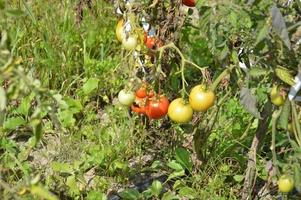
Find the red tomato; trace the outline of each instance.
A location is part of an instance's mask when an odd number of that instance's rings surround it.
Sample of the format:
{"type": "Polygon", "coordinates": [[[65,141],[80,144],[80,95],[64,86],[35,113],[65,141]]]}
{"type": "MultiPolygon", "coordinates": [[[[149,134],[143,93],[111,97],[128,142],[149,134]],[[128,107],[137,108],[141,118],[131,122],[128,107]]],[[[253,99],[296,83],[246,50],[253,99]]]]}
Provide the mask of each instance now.
{"type": "Polygon", "coordinates": [[[149,49],[153,49],[155,47],[156,43],[156,39],[154,37],[150,37],[148,36],[146,40],[145,44],[149,49]]]}
{"type": "Polygon", "coordinates": [[[144,110],[146,110],[145,107],[145,106],[140,107],[135,105],[131,105],[131,110],[136,113],[139,114],[145,114],[146,111],[144,110]]]}
{"type": "Polygon", "coordinates": [[[161,96],[150,98],[148,102],[147,101],[146,111],[146,115],[151,119],[159,119],[163,117],[167,114],[169,105],[169,102],[166,96],[162,95],[161,96]]]}
{"type": "Polygon", "coordinates": [[[150,90],[147,95],[149,98],[153,97],[155,94],[156,93],[152,90],[150,90]]]}
{"type": "Polygon", "coordinates": [[[143,86],[141,87],[137,90],[135,94],[137,96],[135,97],[144,98],[147,96],[147,91],[146,87],[143,86]]]}
{"type": "Polygon", "coordinates": [[[196,3],[196,1],[194,0],[182,0],[182,3],[187,6],[190,7],[195,7],[196,3]]]}

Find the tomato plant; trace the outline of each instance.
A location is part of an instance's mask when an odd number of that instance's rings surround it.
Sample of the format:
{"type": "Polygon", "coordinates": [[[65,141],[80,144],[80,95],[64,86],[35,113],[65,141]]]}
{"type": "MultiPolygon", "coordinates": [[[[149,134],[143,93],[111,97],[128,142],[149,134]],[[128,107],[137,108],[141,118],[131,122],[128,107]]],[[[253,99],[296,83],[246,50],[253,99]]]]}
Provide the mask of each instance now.
{"type": "Polygon", "coordinates": [[[205,111],[207,110],[214,105],[215,100],[215,96],[214,92],[206,90],[204,85],[198,85],[194,87],[193,87],[189,95],[189,102],[193,110],[198,111],[205,111]]]}
{"type": "Polygon", "coordinates": [[[160,96],[155,96],[149,99],[147,103],[146,110],[146,115],[151,119],[159,119],[163,117],[167,114],[169,105],[169,101],[167,97],[163,95],[158,95],[160,96]]]}
{"type": "Polygon", "coordinates": [[[279,178],[278,183],[278,187],[280,192],[287,193],[293,190],[294,186],[294,182],[293,178],[287,175],[283,175],[279,178]]]}
{"type": "Polygon", "coordinates": [[[190,105],[191,104],[185,103],[184,99],[180,98],[177,98],[170,103],[168,110],[168,115],[171,120],[178,123],[186,123],[190,121],[191,121],[193,115],[193,111],[190,105]]]}

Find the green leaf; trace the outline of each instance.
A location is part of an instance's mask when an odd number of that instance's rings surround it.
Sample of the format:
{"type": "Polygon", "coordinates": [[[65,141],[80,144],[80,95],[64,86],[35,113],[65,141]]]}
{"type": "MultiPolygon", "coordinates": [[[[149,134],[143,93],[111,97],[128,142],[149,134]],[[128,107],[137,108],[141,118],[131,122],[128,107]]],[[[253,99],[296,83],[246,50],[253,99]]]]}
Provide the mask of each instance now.
{"type": "Polygon", "coordinates": [[[271,9],[270,14],[271,12],[272,26],[275,31],[279,36],[288,48],[289,49],[291,49],[291,44],[289,36],[285,22],[284,18],[281,13],[279,9],[278,9],[275,4],[271,9]]]}
{"type": "Polygon", "coordinates": [[[172,193],[173,192],[169,191],[165,193],[164,193],[162,197],[162,200],[179,200],[180,198],[172,193]]]}
{"type": "Polygon", "coordinates": [[[30,122],[30,123],[33,129],[33,130],[35,137],[35,144],[36,144],[40,141],[42,137],[42,133],[43,127],[42,123],[40,119],[35,119],[30,122]]]}
{"type": "Polygon", "coordinates": [[[242,175],[234,175],[234,177],[233,177],[236,182],[242,182],[244,180],[244,176],[242,175]]]}
{"type": "Polygon", "coordinates": [[[250,89],[242,87],[240,94],[240,100],[241,104],[245,109],[247,111],[255,117],[260,119],[261,117],[259,112],[257,108],[257,101],[256,96],[255,96],[251,93],[250,89]]]}
{"type": "Polygon", "coordinates": [[[87,79],[89,80],[84,84],[82,88],[84,92],[86,95],[91,93],[93,90],[97,89],[98,85],[99,79],[93,78],[89,78],[91,79],[87,79]]]}
{"type": "Polygon", "coordinates": [[[172,169],[177,170],[175,171],[180,171],[184,170],[184,169],[181,164],[178,163],[174,160],[171,161],[166,165],[172,169]]]}
{"type": "Polygon", "coordinates": [[[186,187],[181,188],[179,191],[179,195],[183,197],[185,197],[189,199],[194,199],[198,197],[196,196],[198,196],[196,191],[192,188],[186,186],[186,187]]]}
{"type": "Polygon", "coordinates": [[[86,199],[89,200],[107,200],[107,198],[105,194],[101,192],[97,191],[90,191],[87,196],[86,199]]]}
{"type": "Polygon", "coordinates": [[[295,187],[300,194],[301,191],[301,169],[300,164],[296,163],[294,165],[294,177],[295,187]]]}
{"type": "Polygon", "coordinates": [[[58,198],[53,194],[49,191],[43,187],[38,185],[32,185],[30,190],[32,194],[37,196],[40,198],[38,199],[53,200],[58,200],[58,198]]]}
{"type": "Polygon", "coordinates": [[[277,125],[278,125],[277,127],[282,129],[287,130],[288,126],[289,117],[291,114],[291,105],[289,99],[287,98],[285,103],[282,108],[281,113],[278,120],[277,125]]]}
{"type": "Polygon", "coordinates": [[[175,157],[178,162],[184,167],[185,167],[187,170],[192,171],[192,167],[193,165],[191,161],[190,156],[191,153],[185,149],[183,148],[177,148],[175,151],[176,155],[175,157]]]}
{"type": "Polygon", "coordinates": [[[13,10],[6,10],[5,13],[6,15],[14,17],[19,17],[24,15],[25,14],[22,10],[18,10],[17,9],[13,10]]]}
{"type": "Polygon", "coordinates": [[[184,176],[185,176],[185,171],[183,170],[179,171],[176,171],[169,175],[168,180],[174,179],[177,178],[184,176]]]}
{"type": "Polygon", "coordinates": [[[138,191],[135,189],[127,189],[119,193],[119,195],[122,199],[127,200],[138,200],[140,198],[140,194],[139,191],[138,191]]]}
{"type": "Polygon", "coordinates": [[[64,99],[68,106],[68,110],[73,113],[76,114],[74,113],[78,113],[82,111],[83,107],[79,99],[67,98],[64,99]]]}
{"type": "Polygon", "coordinates": [[[251,77],[257,77],[265,75],[268,73],[268,70],[263,68],[257,67],[251,67],[249,71],[248,72],[251,77]]]}
{"type": "Polygon", "coordinates": [[[27,123],[26,122],[22,117],[12,117],[14,118],[10,118],[5,121],[3,125],[4,129],[12,130],[18,128],[18,127],[23,125],[27,123]]]}
{"type": "Polygon", "coordinates": [[[161,192],[163,187],[162,188],[162,183],[160,181],[156,180],[154,181],[153,182],[151,188],[152,194],[157,197],[159,196],[161,192]]]}
{"type": "Polygon", "coordinates": [[[256,41],[254,46],[255,46],[262,41],[268,36],[270,28],[268,24],[266,23],[264,23],[262,27],[261,27],[259,32],[258,33],[257,38],[256,36],[256,41]]]}
{"type": "Polygon", "coordinates": [[[69,188],[70,189],[70,193],[73,195],[79,195],[80,193],[79,189],[78,188],[75,175],[71,175],[73,176],[68,176],[67,179],[66,184],[69,188]]]}
{"type": "Polygon", "coordinates": [[[25,116],[29,116],[28,115],[31,105],[32,99],[33,101],[34,95],[32,94],[22,99],[21,103],[17,109],[16,112],[25,116]]]}
{"type": "Polygon", "coordinates": [[[294,78],[291,74],[289,70],[283,67],[278,66],[275,70],[276,76],[284,82],[291,86],[295,84],[295,82],[294,78]]]}
{"type": "Polygon", "coordinates": [[[71,165],[67,163],[62,163],[54,161],[53,161],[51,165],[53,171],[61,173],[73,174],[74,173],[74,169],[73,169],[72,165],[71,165]]]}

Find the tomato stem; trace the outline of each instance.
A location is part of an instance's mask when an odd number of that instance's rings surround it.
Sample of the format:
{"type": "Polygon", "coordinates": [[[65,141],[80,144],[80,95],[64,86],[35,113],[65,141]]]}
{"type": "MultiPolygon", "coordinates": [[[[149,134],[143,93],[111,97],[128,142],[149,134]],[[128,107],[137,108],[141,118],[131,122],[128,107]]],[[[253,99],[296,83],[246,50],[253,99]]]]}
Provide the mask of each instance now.
{"type": "Polygon", "coordinates": [[[230,65],[230,67],[225,69],[215,80],[212,84],[210,88],[211,91],[214,91],[218,85],[222,80],[222,79],[228,75],[232,70],[235,66],[236,65],[230,65]]]}
{"type": "Polygon", "coordinates": [[[276,144],[275,146],[276,134],[276,127],[278,119],[280,116],[282,109],[281,107],[281,109],[274,111],[273,115],[272,116],[272,137],[271,146],[272,156],[273,164],[276,170],[276,171],[278,175],[278,168],[276,162],[277,162],[276,149],[275,151],[276,144]]]}
{"type": "Polygon", "coordinates": [[[163,54],[164,50],[170,48],[170,49],[174,49],[179,55],[181,58],[181,64],[179,73],[181,73],[182,85],[182,87],[181,94],[184,99],[185,95],[188,95],[186,88],[187,82],[185,78],[185,65],[186,63],[191,65],[195,67],[200,70],[201,70],[202,75],[205,79],[204,69],[205,69],[208,67],[202,68],[196,64],[191,61],[187,60],[184,56],[180,49],[173,43],[170,43],[166,45],[159,48],[159,63],[157,68],[157,72],[163,73],[166,76],[162,71],[161,66],[161,61],[163,54]]]}

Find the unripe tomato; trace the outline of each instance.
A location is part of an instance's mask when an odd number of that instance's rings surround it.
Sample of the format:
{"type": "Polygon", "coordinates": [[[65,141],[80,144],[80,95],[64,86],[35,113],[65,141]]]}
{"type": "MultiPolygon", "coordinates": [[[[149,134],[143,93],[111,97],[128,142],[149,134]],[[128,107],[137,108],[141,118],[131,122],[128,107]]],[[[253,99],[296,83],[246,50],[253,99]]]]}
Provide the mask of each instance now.
{"type": "Polygon", "coordinates": [[[187,6],[190,7],[195,7],[196,3],[196,1],[194,0],[183,0],[182,3],[187,6]]]}
{"type": "Polygon", "coordinates": [[[149,99],[147,103],[146,110],[146,115],[151,119],[158,119],[163,117],[167,114],[169,105],[169,102],[166,96],[162,95],[160,96],[155,96],[149,99]]]}
{"type": "Polygon", "coordinates": [[[272,88],[271,92],[270,93],[270,98],[272,103],[277,106],[282,106],[285,102],[285,97],[280,94],[279,89],[277,85],[274,85],[272,88]]]}
{"type": "Polygon", "coordinates": [[[196,86],[191,90],[189,97],[189,102],[191,106],[194,111],[205,111],[207,110],[214,105],[215,100],[215,96],[214,92],[210,91],[206,91],[204,85],[201,84],[196,86]]]}
{"type": "Polygon", "coordinates": [[[278,187],[280,192],[287,193],[293,190],[294,186],[294,182],[292,177],[285,175],[283,175],[279,178],[278,183],[278,187]]]}
{"type": "Polygon", "coordinates": [[[122,46],[127,50],[134,50],[136,48],[137,44],[137,39],[134,35],[130,35],[130,36],[126,38],[127,37],[123,38],[122,42],[122,46]]]}
{"type": "Polygon", "coordinates": [[[124,24],[124,20],[123,19],[119,20],[116,27],[116,32],[115,30],[117,39],[119,42],[122,42],[123,40],[126,36],[125,32],[124,31],[124,26],[123,28],[124,24]]]}
{"type": "Polygon", "coordinates": [[[193,111],[190,105],[190,104],[185,103],[185,101],[181,98],[177,98],[170,103],[168,110],[168,115],[171,120],[178,123],[185,123],[189,122],[192,118],[193,114],[193,111]]]}
{"type": "Polygon", "coordinates": [[[118,99],[121,104],[126,106],[130,106],[134,101],[135,100],[135,96],[134,92],[130,91],[127,91],[123,89],[123,90],[120,91],[118,95],[118,99]]]}

